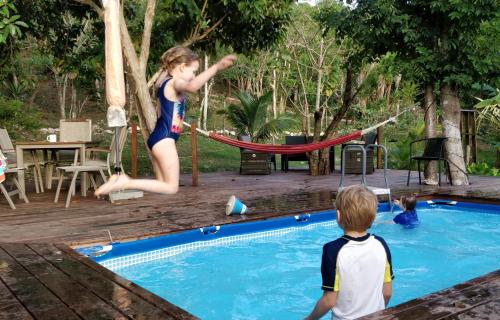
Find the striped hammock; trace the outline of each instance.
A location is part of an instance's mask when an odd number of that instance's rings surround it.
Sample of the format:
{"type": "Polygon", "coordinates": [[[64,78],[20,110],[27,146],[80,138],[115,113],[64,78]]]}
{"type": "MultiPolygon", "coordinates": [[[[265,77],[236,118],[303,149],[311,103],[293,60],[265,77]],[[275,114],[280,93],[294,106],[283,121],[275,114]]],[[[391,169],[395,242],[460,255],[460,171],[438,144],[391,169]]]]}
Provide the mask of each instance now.
{"type": "MultiPolygon", "coordinates": [[[[360,138],[361,136],[378,128],[390,122],[396,122],[396,116],[366,129],[358,130],[342,136],[318,142],[310,143],[306,144],[290,145],[262,144],[242,141],[234,139],[212,132],[208,132],[197,128],[196,130],[202,134],[214,140],[228,145],[260,152],[278,154],[297,154],[327,148],[360,138]]],[[[185,126],[190,126],[188,123],[184,122],[185,126]]]]}

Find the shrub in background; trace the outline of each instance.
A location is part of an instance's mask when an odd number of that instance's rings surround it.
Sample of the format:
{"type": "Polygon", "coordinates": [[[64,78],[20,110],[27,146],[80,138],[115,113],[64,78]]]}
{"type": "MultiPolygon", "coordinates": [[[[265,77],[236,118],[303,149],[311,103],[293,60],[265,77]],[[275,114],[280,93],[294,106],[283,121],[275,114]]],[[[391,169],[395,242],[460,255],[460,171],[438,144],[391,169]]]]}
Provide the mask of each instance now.
{"type": "Polygon", "coordinates": [[[12,99],[7,99],[0,97],[0,127],[7,129],[12,139],[24,138],[33,139],[37,135],[37,130],[41,128],[43,123],[42,120],[42,114],[34,107],[29,108],[23,101],[12,99]]]}

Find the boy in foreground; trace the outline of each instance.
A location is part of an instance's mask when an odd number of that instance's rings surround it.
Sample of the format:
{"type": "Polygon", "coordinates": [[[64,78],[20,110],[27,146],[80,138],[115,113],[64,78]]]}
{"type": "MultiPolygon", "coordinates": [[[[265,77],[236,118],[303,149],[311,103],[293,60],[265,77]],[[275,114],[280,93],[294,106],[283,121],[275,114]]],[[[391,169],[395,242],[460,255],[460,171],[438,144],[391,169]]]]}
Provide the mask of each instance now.
{"type": "Polygon", "coordinates": [[[383,309],[387,305],[392,294],[392,280],[394,276],[392,271],[391,256],[389,249],[385,241],[380,237],[367,233],[375,218],[377,207],[377,198],[373,193],[362,186],[350,186],[339,193],[336,200],[337,218],[338,225],[344,230],[344,235],[336,240],[324,245],[321,266],[323,295],[316,304],[314,309],[306,319],[318,319],[332,309],[332,319],[355,319],[383,309]]]}

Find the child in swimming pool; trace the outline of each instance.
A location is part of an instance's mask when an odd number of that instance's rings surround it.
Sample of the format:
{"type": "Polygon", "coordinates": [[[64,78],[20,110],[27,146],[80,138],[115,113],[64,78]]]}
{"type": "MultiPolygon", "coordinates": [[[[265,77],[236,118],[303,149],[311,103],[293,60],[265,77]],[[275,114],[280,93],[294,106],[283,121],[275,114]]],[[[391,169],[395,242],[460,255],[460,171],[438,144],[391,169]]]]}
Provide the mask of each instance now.
{"type": "Polygon", "coordinates": [[[181,133],[183,124],[185,104],[184,92],[196,92],[219,71],[226,69],[232,66],[237,59],[235,55],[228,55],[198,75],[195,75],[199,67],[199,57],[187,47],[177,46],[166,51],[161,58],[161,72],[156,83],[157,93],[159,104],[157,123],[147,142],[148,147],[151,152],[157,179],[131,179],[126,174],[112,175],[107,182],[98,188],[94,194],[98,195],[107,194],[113,191],[127,189],[138,189],[151,192],[165,194],[176,194],[179,186],[179,160],[175,144],[181,133]]]}
{"type": "Polygon", "coordinates": [[[417,226],[419,222],[417,214],[415,209],[416,207],[416,198],[412,194],[408,196],[402,196],[400,200],[401,201],[395,200],[395,204],[399,205],[403,212],[399,213],[393,220],[394,223],[402,225],[406,227],[412,227],[417,226]]]}

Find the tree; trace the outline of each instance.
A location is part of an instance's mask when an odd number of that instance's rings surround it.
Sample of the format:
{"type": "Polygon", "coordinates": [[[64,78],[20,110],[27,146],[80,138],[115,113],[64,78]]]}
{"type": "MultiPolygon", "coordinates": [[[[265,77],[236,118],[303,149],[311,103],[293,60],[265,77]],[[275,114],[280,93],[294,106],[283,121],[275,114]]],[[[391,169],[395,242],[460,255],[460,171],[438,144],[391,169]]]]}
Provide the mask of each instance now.
{"type": "Polygon", "coordinates": [[[237,105],[229,105],[225,113],[227,118],[236,129],[239,135],[246,135],[250,136],[253,142],[263,142],[280,133],[294,126],[295,121],[289,114],[282,114],[270,120],[267,116],[267,111],[269,106],[272,102],[272,92],[268,92],[262,96],[258,97],[246,91],[243,91],[236,94],[241,104],[237,105]]]}
{"type": "Polygon", "coordinates": [[[96,13],[90,11],[75,3],[61,0],[32,1],[24,0],[18,0],[17,4],[20,10],[30,23],[25,33],[27,36],[31,36],[37,41],[29,41],[35,51],[40,52],[46,57],[47,63],[55,82],[59,100],[59,113],[61,118],[72,117],[77,117],[91,97],[96,98],[102,89],[95,84],[100,84],[104,75],[103,58],[103,40],[104,36],[102,24],[96,13]],[[85,97],[81,101],[78,92],[85,92],[85,97]]]}
{"type": "MultiPolygon", "coordinates": [[[[148,86],[147,76],[148,64],[151,46],[151,38],[153,29],[160,34],[166,30],[171,30],[175,40],[180,38],[189,39],[185,43],[192,46],[202,41],[206,41],[206,47],[218,41],[225,45],[231,46],[237,50],[248,50],[258,47],[264,47],[271,44],[279,38],[282,29],[287,20],[289,7],[293,4],[291,0],[274,1],[270,0],[250,1],[227,0],[222,2],[214,0],[191,1],[187,0],[173,0],[163,3],[162,9],[177,13],[177,20],[173,19],[159,20],[167,25],[161,25],[162,29],[156,29],[155,20],[156,0],[148,0],[140,12],[144,12],[143,30],[135,39],[128,28],[124,12],[122,12],[120,25],[123,50],[134,84],[138,100],[138,113],[144,139],[148,138],[149,134],[154,128],[156,121],[156,113],[148,86]],[[186,30],[190,30],[190,36],[186,36],[186,30]],[[175,25],[168,24],[176,21],[175,25]]],[[[89,6],[101,16],[104,12],[102,8],[96,1],[90,0],[72,0],[89,6]]],[[[136,6],[143,2],[129,1],[136,6]]]]}
{"type": "MultiPolygon", "coordinates": [[[[362,48],[360,52],[366,56],[376,56],[391,51],[396,52],[401,61],[407,64],[408,76],[418,80],[429,96],[430,89],[437,85],[440,89],[440,101],[443,119],[442,124],[444,136],[448,138],[446,148],[446,155],[451,164],[450,172],[455,185],[468,184],[459,130],[460,110],[460,95],[466,93],[465,89],[475,81],[491,77],[492,72],[497,72],[498,54],[489,55],[478,49],[477,40],[483,32],[484,25],[498,19],[500,4],[494,0],[477,2],[473,4],[469,1],[415,1],[359,0],[353,10],[345,8],[341,14],[331,14],[328,21],[344,32],[349,32],[362,48]]],[[[497,49],[485,52],[498,52],[498,42],[494,45],[497,49]]],[[[425,105],[431,105],[428,98],[425,105]]]]}
{"type": "Polygon", "coordinates": [[[16,7],[11,1],[7,0],[0,0],[0,45],[5,44],[10,37],[21,37],[22,35],[21,27],[26,28],[28,27],[26,23],[20,20],[21,16],[19,15],[16,7]]]}

